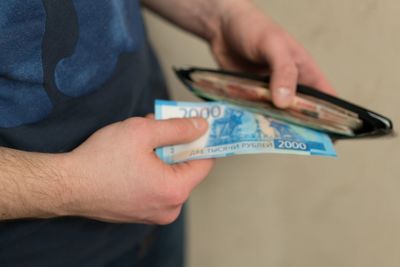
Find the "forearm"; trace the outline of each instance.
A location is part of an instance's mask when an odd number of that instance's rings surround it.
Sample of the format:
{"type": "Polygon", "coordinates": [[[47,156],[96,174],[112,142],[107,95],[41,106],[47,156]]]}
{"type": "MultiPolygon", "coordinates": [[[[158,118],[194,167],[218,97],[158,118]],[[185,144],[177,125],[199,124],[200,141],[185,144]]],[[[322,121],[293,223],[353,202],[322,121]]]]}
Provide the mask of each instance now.
{"type": "Polygon", "coordinates": [[[0,148],[0,220],[16,219],[21,218],[41,218],[52,217],[62,213],[61,208],[66,201],[65,199],[70,192],[66,182],[64,170],[62,167],[63,155],[25,152],[6,148],[0,148]]]}
{"type": "Polygon", "coordinates": [[[213,39],[215,34],[218,34],[223,18],[230,15],[230,12],[238,9],[245,8],[252,5],[251,0],[142,0],[142,3],[148,8],[171,22],[184,29],[206,40],[210,40],[213,39]]]}

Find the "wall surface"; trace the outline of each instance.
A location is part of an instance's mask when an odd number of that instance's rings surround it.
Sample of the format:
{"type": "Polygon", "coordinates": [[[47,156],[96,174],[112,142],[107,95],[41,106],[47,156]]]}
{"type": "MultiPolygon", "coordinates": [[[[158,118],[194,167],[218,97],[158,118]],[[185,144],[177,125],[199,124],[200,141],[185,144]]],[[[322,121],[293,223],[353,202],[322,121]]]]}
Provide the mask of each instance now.
{"type": "MultiPolygon", "coordinates": [[[[206,181],[197,188],[191,197],[189,215],[189,255],[188,262],[190,267],[230,267],[257,266],[336,267],[340,266],[365,267],[400,266],[400,138],[338,142],[336,146],[339,158],[333,159],[280,155],[241,156],[218,160],[216,167],[206,181]]],[[[314,57],[342,97],[391,117],[396,125],[400,123],[400,21],[400,2],[396,0],[297,0],[258,0],[257,5],[276,20],[302,43],[314,57]]],[[[205,44],[151,15],[146,14],[150,35],[161,59],[174,99],[179,100],[195,100],[174,77],[171,70],[172,66],[192,65],[209,67],[215,65],[205,44]]]]}

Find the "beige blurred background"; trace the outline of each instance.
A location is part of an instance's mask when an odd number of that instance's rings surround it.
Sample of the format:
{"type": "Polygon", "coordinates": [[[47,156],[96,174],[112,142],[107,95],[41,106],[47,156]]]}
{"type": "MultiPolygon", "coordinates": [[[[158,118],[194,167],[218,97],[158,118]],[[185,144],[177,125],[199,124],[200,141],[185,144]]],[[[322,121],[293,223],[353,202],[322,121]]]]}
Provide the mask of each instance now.
{"type": "MultiPolygon", "coordinates": [[[[388,139],[337,142],[338,159],[279,155],[238,156],[217,161],[216,167],[207,180],[196,189],[191,198],[189,214],[188,266],[193,267],[293,266],[300,267],[342,266],[363,267],[400,266],[400,138],[388,139]]],[[[276,20],[302,43],[316,59],[342,97],[389,116],[397,125],[400,121],[400,1],[396,0],[260,0],[255,3],[276,20]]],[[[179,100],[195,100],[174,77],[170,66],[192,65],[209,67],[215,65],[206,45],[199,40],[169,25],[150,14],[146,14],[150,35],[161,59],[174,99],[179,100]]]]}

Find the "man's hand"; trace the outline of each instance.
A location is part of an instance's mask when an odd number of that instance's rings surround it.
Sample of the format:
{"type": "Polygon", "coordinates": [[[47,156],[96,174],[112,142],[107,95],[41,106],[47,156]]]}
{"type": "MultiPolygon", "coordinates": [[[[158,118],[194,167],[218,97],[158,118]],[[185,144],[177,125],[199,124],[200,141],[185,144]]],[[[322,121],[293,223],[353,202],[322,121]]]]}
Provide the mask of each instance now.
{"type": "Polygon", "coordinates": [[[276,106],[284,108],[289,106],[294,97],[297,83],[307,85],[331,94],[336,93],[311,57],[300,44],[295,41],[291,36],[264,14],[257,9],[250,0],[171,0],[167,1],[155,0],[143,0],[144,5],[179,26],[195,34],[209,42],[214,56],[221,67],[229,70],[248,71],[271,74],[271,86],[273,100],[276,106]]]}
{"type": "Polygon", "coordinates": [[[204,179],[211,169],[213,160],[202,160],[172,165],[165,164],[155,155],[154,148],[174,144],[187,143],[200,137],[207,130],[207,122],[201,118],[187,119],[175,119],[160,121],[147,118],[133,118],[106,127],[98,131],[79,147],[68,155],[68,170],[75,170],[70,177],[73,187],[77,192],[75,201],[67,205],[67,214],[84,216],[102,220],[124,222],[135,222],[164,224],[172,222],[178,216],[182,206],[189,196],[190,192],[204,179]]]}
{"type": "Polygon", "coordinates": [[[70,153],[54,155],[6,150],[0,151],[0,166],[7,166],[0,169],[0,188],[4,189],[0,199],[0,219],[9,219],[31,217],[80,216],[106,221],[165,224],[172,222],[178,216],[182,206],[195,186],[203,180],[211,169],[214,160],[201,160],[173,165],[164,164],[154,153],[155,147],[189,142],[201,136],[207,130],[207,122],[200,118],[157,121],[150,118],[132,118],[108,126],[96,132],[80,146],[70,153]]]}
{"type": "Polygon", "coordinates": [[[226,12],[222,12],[220,22],[216,32],[210,40],[212,51],[220,66],[225,69],[266,73],[271,73],[271,86],[273,101],[279,107],[284,108],[289,106],[294,97],[297,83],[307,85],[328,93],[334,94],[335,92],[310,56],[301,45],[300,45],[287,33],[269,18],[258,10],[247,1],[238,1],[226,8],[226,12]]]}

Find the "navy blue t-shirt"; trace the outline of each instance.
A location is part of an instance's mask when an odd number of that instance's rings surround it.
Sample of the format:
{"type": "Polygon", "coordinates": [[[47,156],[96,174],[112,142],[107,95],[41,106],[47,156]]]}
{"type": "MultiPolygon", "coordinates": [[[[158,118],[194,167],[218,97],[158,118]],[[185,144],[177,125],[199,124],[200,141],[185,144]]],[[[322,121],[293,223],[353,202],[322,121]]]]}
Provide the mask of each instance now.
{"type": "MultiPolygon", "coordinates": [[[[58,153],[72,150],[98,129],[108,124],[134,116],[141,116],[153,111],[154,98],[168,98],[160,69],[147,40],[138,0],[27,0],[9,1],[0,1],[0,146],[27,151],[58,153]]],[[[132,224],[111,224],[80,218],[57,218],[42,220],[19,220],[0,222],[0,266],[126,266],[117,260],[131,258],[139,243],[153,230],[152,226],[132,224]]]]}

